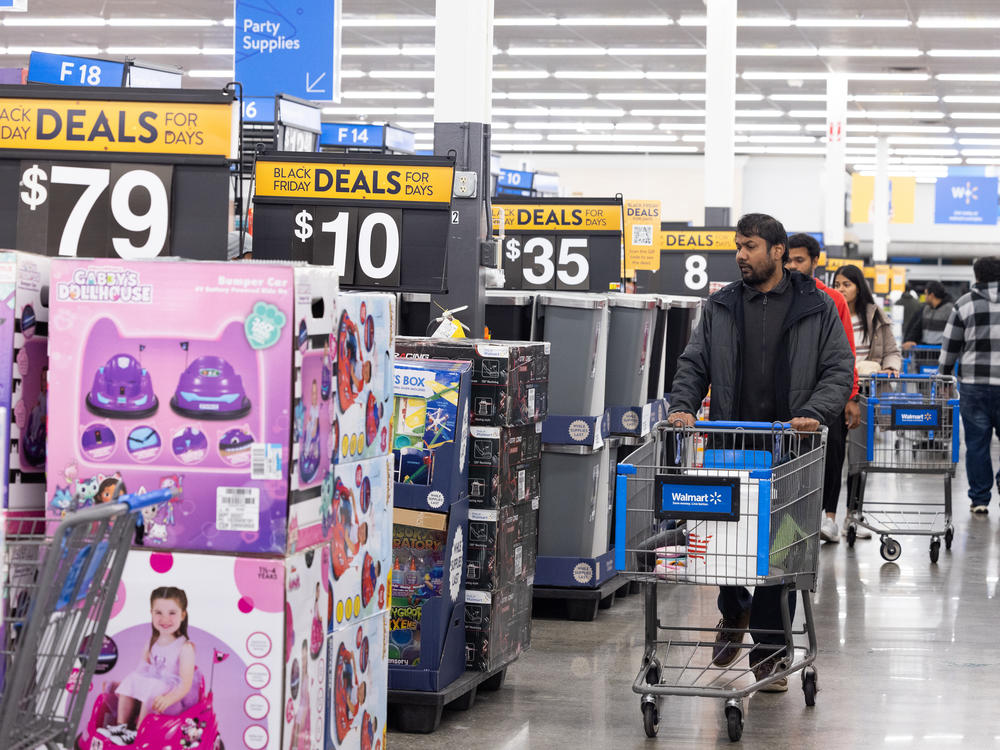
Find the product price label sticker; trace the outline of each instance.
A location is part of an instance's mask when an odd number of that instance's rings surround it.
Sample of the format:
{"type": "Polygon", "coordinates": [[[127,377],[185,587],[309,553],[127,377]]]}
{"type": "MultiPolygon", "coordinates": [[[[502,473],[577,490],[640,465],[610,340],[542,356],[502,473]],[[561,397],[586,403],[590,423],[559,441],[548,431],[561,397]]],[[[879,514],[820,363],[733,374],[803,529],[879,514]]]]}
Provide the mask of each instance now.
{"type": "Polygon", "coordinates": [[[514,549],[514,568],[516,576],[520,576],[523,570],[523,552],[522,545],[516,545],[514,549]]]}
{"type": "Polygon", "coordinates": [[[283,463],[282,459],[283,451],[281,444],[254,443],[251,447],[251,480],[279,480],[283,479],[283,463]]]}
{"type": "Polygon", "coordinates": [[[525,498],[526,490],[526,471],[522,469],[518,471],[517,488],[517,496],[519,500],[523,500],[525,498]]]}
{"type": "Polygon", "coordinates": [[[535,387],[531,387],[527,389],[527,410],[529,414],[535,414],[535,387]]]}
{"type": "Polygon", "coordinates": [[[218,487],[216,497],[216,526],[219,531],[258,532],[260,515],[260,490],[256,488],[230,487],[218,487]]]}

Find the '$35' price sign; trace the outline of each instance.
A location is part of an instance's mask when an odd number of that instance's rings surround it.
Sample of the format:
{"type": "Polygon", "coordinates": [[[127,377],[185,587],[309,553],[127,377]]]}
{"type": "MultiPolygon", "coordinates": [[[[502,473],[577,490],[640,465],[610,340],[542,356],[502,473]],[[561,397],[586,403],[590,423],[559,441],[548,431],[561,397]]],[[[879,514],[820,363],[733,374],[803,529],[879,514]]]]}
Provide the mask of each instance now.
{"type": "Polygon", "coordinates": [[[508,288],[576,290],[589,290],[590,260],[588,237],[569,237],[517,235],[508,236],[504,242],[504,267],[508,288]]]}
{"type": "Polygon", "coordinates": [[[124,163],[21,161],[22,172],[18,190],[17,246],[50,255],[99,257],[114,254],[126,259],[146,259],[163,255],[168,243],[172,166],[124,163]]]}

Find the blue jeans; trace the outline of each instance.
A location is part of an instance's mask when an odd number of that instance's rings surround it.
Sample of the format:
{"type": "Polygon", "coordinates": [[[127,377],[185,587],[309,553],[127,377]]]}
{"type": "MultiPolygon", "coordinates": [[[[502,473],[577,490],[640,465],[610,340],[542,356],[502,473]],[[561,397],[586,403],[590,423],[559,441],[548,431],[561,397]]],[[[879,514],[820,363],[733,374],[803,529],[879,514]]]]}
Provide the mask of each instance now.
{"type": "Polygon", "coordinates": [[[1000,472],[994,477],[991,456],[991,446],[993,433],[1000,437],[1000,386],[966,384],[961,384],[960,412],[963,425],[966,445],[966,468],[969,487],[968,495],[973,505],[989,505],[992,487],[995,482],[1000,490],[1000,472]]]}

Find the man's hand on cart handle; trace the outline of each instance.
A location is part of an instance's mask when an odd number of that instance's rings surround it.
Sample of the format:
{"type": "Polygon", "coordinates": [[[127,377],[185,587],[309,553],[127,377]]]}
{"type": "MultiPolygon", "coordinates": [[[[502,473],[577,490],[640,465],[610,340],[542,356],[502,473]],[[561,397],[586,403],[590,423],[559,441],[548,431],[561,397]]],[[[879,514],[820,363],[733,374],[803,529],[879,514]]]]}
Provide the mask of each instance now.
{"type": "Polygon", "coordinates": [[[804,432],[815,432],[819,430],[820,424],[818,420],[806,417],[795,417],[790,420],[790,427],[794,430],[804,432]]]}
{"type": "Polygon", "coordinates": [[[897,370],[889,368],[890,369],[884,369],[879,371],[879,374],[885,375],[889,377],[899,377],[899,373],[897,370]]]}
{"type": "Polygon", "coordinates": [[[669,424],[673,427],[690,428],[694,427],[696,420],[693,414],[686,412],[678,411],[668,415],[667,420],[669,424]]]}
{"type": "Polygon", "coordinates": [[[907,341],[903,343],[902,348],[907,351],[912,349],[912,348],[916,346],[916,342],[912,341],[907,341]]]}
{"type": "Polygon", "coordinates": [[[860,425],[861,417],[860,407],[857,401],[849,400],[845,408],[845,422],[847,429],[851,430],[856,428],[860,425]]]}

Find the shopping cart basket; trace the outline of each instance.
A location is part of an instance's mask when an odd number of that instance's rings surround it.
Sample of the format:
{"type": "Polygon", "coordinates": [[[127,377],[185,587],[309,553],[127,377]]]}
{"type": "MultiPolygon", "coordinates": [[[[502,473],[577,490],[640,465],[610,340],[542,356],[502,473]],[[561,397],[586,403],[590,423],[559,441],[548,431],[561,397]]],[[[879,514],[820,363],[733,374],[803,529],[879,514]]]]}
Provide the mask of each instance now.
{"type": "Polygon", "coordinates": [[[137,533],[137,514],[142,508],[172,500],[177,490],[168,488],[141,495],[123,495],[114,501],[73,512],[57,524],[40,517],[7,518],[3,568],[3,597],[0,636],[0,747],[4,750],[34,750],[39,747],[73,747],[73,739],[103,644],[104,635],[130,545],[137,533]]]}
{"type": "Polygon", "coordinates": [[[939,558],[941,535],[949,551],[953,540],[951,485],[959,455],[959,403],[955,379],[951,376],[931,374],[893,377],[878,375],[862,380],[859,395],[861,426],[850,432],[849,471],[860,475],[857,491],[848,498],[848,544],[853,547],[859,525],[881,536],[881,556],[888,561],[897,560],[901,553],[901,545],[892,535],[930,535],[930,559],[935,564],[939,558]],[[887,473],[918,475],[941,475],[944,483],[943,500],[930,502],[884,494],[867,500],[865,496],[868,474],[887,473]]]}
{"type": "Polygon", "coordinates": [[[938,370],[938,365],[941,349],[941,345],[916,345],[908,351],[903,363],[903,372],[909,374],[936,374],[938,370]]]}
{"type": "Polygon", "coordinates": [[[635,451],[619,466],[616,483],[615,567],[624,575],[642,583],[645,614],[645,652],[633,689],[639,696],[646,735],[657,734],[660,696],[694,696],[723,698],[729,736],[734,742],[742,736],[744,718],[743,699],[765,686],[800,670],[806,705],[814,705],[817,683],[815,668],[816,641],[811,594],[816,582],[826,432],[797,432],[782,424],[723,422],[697,422],[693,428],[672,427],[665,422],[657,425],[652,440],[635,451]],[[782,631],[756,631],[758,635],[782,636],[784,645],[775,652],[755,644],[729,644],[740,653],[727,667],[712,663],[717,628],[662,624],[657,613],[657,586],[662,583],[743,586],[781,586],[782,631]],[[787,594],[802,591],[804,618],[799,630],[793,629],[787,594]],[[672,520],[686,519],[686,545],[670,546],[672,520]],[[750,665],[766,655],[778,665],[771,674],[758,680],[750,665]]]}

